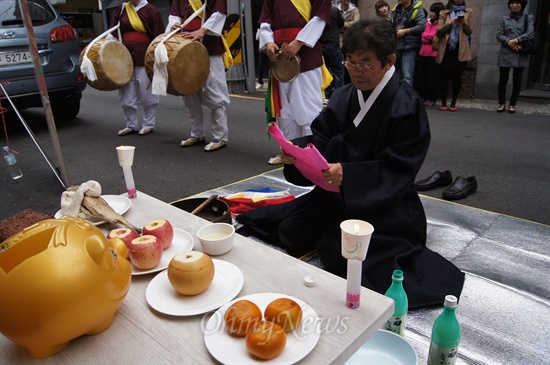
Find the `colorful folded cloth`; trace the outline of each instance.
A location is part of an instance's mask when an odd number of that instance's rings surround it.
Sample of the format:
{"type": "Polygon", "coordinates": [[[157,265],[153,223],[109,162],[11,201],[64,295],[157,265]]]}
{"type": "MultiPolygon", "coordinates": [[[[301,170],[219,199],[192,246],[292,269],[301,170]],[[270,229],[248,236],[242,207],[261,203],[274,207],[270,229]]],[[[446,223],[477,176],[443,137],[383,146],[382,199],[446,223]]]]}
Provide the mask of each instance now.
{"type": "Polygon", "coordinates": [[[227,203],[233,216],[256,209],[263,206],[279,204],[295,199],[295,196],[289,194],[288,189],[281,191],[273,190],[268,187],[264,188],[256,189],[251,189],[223,197],[219,197],[219,199],[227,203]]]}

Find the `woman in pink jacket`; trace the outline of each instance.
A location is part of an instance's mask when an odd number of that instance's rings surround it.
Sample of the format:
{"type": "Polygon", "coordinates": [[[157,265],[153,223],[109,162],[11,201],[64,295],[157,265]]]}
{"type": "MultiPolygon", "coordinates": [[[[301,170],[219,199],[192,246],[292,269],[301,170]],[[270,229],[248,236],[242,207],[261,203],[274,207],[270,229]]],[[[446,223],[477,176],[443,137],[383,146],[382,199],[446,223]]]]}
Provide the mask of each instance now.
{"type": "Polygon", "coordinates": [[[440,2],[435,2],[430,7],[430,13],[426,23],[426,28],[421,37],[421,47],[417,64],[417,74],[414,78],[415,82],[415,87],[423,99],[425,106],[433,106],[436,99],[438,88],[438,65],[435,61],[438,52],[432,48],[432,43],[438,27],[439,12],[445,8],[444,4],[440,2]]]}

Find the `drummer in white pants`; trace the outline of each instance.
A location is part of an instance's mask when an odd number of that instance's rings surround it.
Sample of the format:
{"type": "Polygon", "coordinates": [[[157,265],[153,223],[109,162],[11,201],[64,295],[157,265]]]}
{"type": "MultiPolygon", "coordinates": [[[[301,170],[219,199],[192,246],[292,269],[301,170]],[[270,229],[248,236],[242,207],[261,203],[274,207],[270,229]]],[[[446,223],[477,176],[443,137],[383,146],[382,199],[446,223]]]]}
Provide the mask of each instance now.
{"type": "MultiPolygon", "coordinates": [[[[183,96],[184,105],[188,108],[191,122],[191,130],[190,137],[180,142],[182,147],[189,147],[206,143],[203,119],[203,105],[212,110],[210,115],[212,139],[203,149],[207,152],[216,151],[226,146],[228,139],[228,121],[226,107],[230,102],[225,72],[225,67],[222,55],[225,51],[221,38],[226,18],[227,5],[225,0],[208,0],[206,8],[207,18],[203,20],[198,16],[189,21],[183,29],[182,35],[187,39],[196,40],[201,40],[208,52],[210,63],[210,70],[208,78],[204,86],[194,94],[183,96]]],[[[196,11],[187,0],[174,0],[171,5],[166,31],[170,31],[178,28],[188,20],[188,16],[196,11]]]]}
{"type": "Polygon", "coordinates": [[[125,135],[124,132],[129,129],[134,132],[139,130],[139,135],[144,135],[150,133],[155,126],[155,121],[156,111],[159,105],[159,96],[152,94],[150,88],[148,89],[150,82],[144,67],[134,67],[134,71],[130,82],[119,90],[119,100],[125,116],[126,128],[118,132],[119,135],[125,135]],[[141,105],[143,109],[143,121],[140,130],[138,118],[138,107],[141,105]]]}
{"type": "MultiPolygon", "coordinates": [[[[152,132],[155,126],[155,117],[159,102],[159,96],[153,95],[149,87],[150,81],[145,70],[145,54],[151,41],[164,32],[164,23],[160,14],[156,8],[145,0],[131,0],[130,2],[122,4],[117,11],[111,24],[111,28],[120,22],[120,30],[122,37],[122,42],[132,56],[133,66],[133,74],[129,83],[119,89],[119,100],[125,116],[126,127],[118,132],[118,136],[125,136],[139,131],[139,135],[146,135],[152,132]],[[139,127],[138,114],[138,109],[141,104],[143,111],[143,120],[141,128],[139,127]]],[[[108,40],[114,38],[113,33],[107,36],[108,40]]]]}

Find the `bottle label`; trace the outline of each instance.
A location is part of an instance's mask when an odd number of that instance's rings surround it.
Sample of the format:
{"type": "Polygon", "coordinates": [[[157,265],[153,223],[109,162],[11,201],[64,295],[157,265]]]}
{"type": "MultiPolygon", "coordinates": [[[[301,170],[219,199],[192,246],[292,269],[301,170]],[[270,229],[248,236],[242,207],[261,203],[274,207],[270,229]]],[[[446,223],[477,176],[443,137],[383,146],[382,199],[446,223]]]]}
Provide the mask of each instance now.
{"type": "Polygon", "coordinates": [[[383,327],[383,329],[393,332],[402,336],[404,336],[407,315],[402,315],[404,316],[392,316],[388,319],[383,327]]]}
{"type": "Polygon", "coordinates": [[[9,165],[14,165],[16,163],[16,159],[14,155],[7,155],[9,156],[4,156],[5,159],[9,165]]]}
{"type": "Polygon", "coordinates": [[[440,347],[432,341],[430,346],[428,359],[427,364],[430,365],[454,365],[456,362],[458,350],[458,347],[448,348],[440,347]]]}

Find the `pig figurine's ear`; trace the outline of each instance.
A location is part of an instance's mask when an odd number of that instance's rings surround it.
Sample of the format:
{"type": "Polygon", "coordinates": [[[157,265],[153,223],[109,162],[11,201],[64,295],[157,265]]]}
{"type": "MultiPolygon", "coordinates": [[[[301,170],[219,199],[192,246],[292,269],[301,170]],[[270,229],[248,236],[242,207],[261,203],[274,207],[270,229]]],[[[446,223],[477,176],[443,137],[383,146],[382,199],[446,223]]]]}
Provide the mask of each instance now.
{"type": "Polygon", "coordinates": [[[104,269],[110,269],[115,267],[115,258],[113,255],[109,246],[105,241],[102,236],[96,235],[90,235],[86,240],[86,249],[91,259],[99,266],[104,269]]]}

